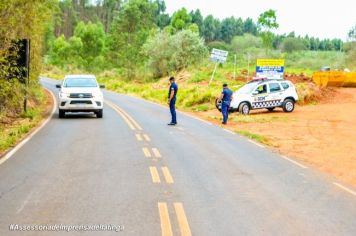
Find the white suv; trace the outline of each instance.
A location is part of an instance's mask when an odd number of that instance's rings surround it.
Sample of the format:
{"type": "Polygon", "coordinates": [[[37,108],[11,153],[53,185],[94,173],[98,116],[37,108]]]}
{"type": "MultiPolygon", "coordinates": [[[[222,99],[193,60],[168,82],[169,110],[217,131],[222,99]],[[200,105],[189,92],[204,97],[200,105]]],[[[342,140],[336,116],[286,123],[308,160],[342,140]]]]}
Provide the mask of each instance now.
{"type": "Polygon", "coordinates": [[[106,87],[98,84],[96,79],[94,75],[66,75],[64,79],[62,84],[57,84],[56,87],[60,88],[59,95],[59,102],[58,106],[59,110],[59,118],[64,118],[66,112],[94,112],[98,118],[103,118],[103,94],[100,89],[106,87]]]}
{"type": "MultiPolygon", "coordinates": [[[[245,115],[249,114],[251,109],[267,109],[272,112],[276,107],[282,107],[284,112],[292,112],[295,106],[295,102],[298,100],[298,96],[295,87],[292,82],[285,80],[276,80],[260,79],[256,79],[251,81],[242,87],[237,91],[233,93],[233,99],[231,102],[229,112],[239,112],[245,115]]],[[[221,111],[221,102],[219,103],[217,99],[216,103],[216,107],[221,111]]]]}

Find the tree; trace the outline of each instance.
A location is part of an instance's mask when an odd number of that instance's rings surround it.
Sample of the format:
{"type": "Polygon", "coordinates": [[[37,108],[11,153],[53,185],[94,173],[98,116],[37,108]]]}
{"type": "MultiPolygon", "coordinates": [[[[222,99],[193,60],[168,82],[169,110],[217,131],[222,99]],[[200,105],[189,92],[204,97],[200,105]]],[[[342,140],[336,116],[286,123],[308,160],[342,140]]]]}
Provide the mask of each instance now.
{"type": "Polygon", "coordinates": [[[134,78],[136,75],[136,71],[141,64],[145,61],[141,50],[149,35],[151,29],[155,28],[155,13],[157,10],[157,5],[148,0],[131,0],[124,4],[121,10],[114,20],[111,31],[110,38],[110,56],[113,63],[123,68],[126,72],[126,77],[130,79],[134,78]]]}
{"type": "Polygon", "coordinates": [[[259,16],[258,21],[258,26],[260,27],[261,31],[261,35],[263,42],[263,44],[266,49],[267,52],[272,46],[272,44],[274,35],[271,31],[274,29],[277,29],[279,26],[276,19],[276,11],[275,11],[271,9],[267,11],[266,11],[259,16]]]}
{"type": "Polygon", "coordinates": [[[280,49],[284,40],[286,37],[286,35],[284,34],[282,35],[276,35],[273,37],[273,41],[272,44],[274,49],[280,49]]]}
{"type": "Polygon", "coordinates": [[[172,27],[177,31],[185,29],[187,29],[192,22],[192,17],[190,16],[185,8],[182,8],[174,13],[172,17],[171,24],[172,27]]]}
{"type": "Polygon", "coordinates": [[[121,5],[122,0],[97,0],[97,6],[99,14],[99,16],[101,20],[101,22],[104,26],[104,28],[105,32],[109,32],[110,28],[111,25],[114,18],[115,12],[119,10],[121,5]]]}
{"type": "Polygon", "coordinates": [[[229,43],[231,42],[231,40],[235,33],[235,18],[233,17],[229,17],[231,18],[225,18],[221,23],[221,39],[226,42],[229,43]]]}
{"type": "Polygon", "coordinates": [[[202,39],[200,38],[198,33],[191,32],[190,30],[183,30],[173,35],[164,32],[160,32],[157,34],[149,38],[143,48],[148,58],[148,67],[152,70],[154,77],[159,77],[167,75],[172,72],[181,70],[189,66],[194,65],[202,61],[207,55],[207,50],[202,39]]]}
{"type": "Polygon", "coordinates": [[[222,40],[221,25],[221,23],[219,19],[215,18],[213,19],[214,31],[214,40],[222,40]]]}
{"type": "Polygon", "coordinates": [[[157,0],[153,3],[155,3],[157,7],[156,6],[155,17],[156,25],[161,29],[162,29],[170,24],[170,18],[169,14],[165,14],[166,8],[165,2],[162,0],[157,0]]]}
{"type": "Polygon", "coordinates": [[[69,44],[66,40],[64,35],[61,35],[61,36],[55,39],[50,45],[50,63],[58,66],[63,67],[63,66],[67,60],[69,55],[69,44]]]}
{"type": "Polygon", "coordinates": [[[189,13],[191,17],[192,21],[192,23],[196,24],[198,26],[199,30],[201,30],[203,25],[203,16],[201,14],[200,10],[198,9],[194,11],[192,11],[189,13]]]}
{"type": "Polygon", "coordinates": [[[244,33],[248,33],[253,35],[257,35],[257,27],[251,18],[247,18],[244,22],[243,25],[243,29],[244,33]]]}
{"type": "Polygon", "coordinates": [[[204,38],[206,42],[210,42],[215,40],[216,38],[216,24],[214,24],[214,18],[212,15],[208,15],[203,21],[203,25],[201,31],[201,33],[204,38]]]}
{"type": "Polygon", "coordinates": [[[89,70],[95,67],[93,63],[97,57],[101,56],[105,46],[105,37],[106,37],[103,26],[101,23],[94,24],[90,22],[86,25],[84,22],[80,22],[75,29],[74,36],[78,39],[72,39],[73,46],[77,46],[81,43],[77,41],[80,40],[82,45],[81,49],[80,54],[83,59],[85,63],[84,67],[89,70]]]}
{"type": "Polygon", "coordinates": [[[348,33],[348,37],[350,41],[356,41],[356,25],[352,27],[348,33]]]}

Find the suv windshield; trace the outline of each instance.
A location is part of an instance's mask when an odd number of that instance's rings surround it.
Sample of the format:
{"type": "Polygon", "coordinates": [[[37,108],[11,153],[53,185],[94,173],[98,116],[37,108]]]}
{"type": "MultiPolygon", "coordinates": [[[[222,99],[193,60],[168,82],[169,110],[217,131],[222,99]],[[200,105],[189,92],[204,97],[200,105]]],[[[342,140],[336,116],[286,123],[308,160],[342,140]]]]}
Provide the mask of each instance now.
{"type": "Polygon", "coordinates": [[[67,79],[66,79],[63,86],[66,87],[97,87],[97,83],[95,78],[69,78],[67,79]]]}

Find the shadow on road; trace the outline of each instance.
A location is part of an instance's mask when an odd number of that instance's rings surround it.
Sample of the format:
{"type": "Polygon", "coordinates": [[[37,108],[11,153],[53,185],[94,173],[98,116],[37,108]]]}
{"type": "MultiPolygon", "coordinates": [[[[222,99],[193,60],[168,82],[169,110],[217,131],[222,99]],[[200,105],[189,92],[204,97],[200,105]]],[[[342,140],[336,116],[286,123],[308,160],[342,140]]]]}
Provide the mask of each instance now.
{"type": "Polygon", "coordinates": [[[65,114],[65,118],[60,118],[58,117],[58,113],[56,113],[53,118],[56,119],[96,119],[96,115],[93,113],[67,113],[65,114]]]}

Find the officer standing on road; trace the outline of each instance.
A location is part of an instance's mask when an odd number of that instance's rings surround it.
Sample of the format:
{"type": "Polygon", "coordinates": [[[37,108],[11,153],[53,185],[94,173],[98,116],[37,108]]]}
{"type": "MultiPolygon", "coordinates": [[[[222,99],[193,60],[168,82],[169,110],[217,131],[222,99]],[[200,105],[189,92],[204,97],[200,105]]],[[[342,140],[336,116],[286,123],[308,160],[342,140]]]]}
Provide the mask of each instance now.
{"type": "Polygon", "coordinates": [[[223,90],[220,96],[219,101],[221,101],[221,111],[223,116],[223,120],[222,124],[226,125],[227,124],[228,116],[229,109],[232,98],[232,96],[233,92],[229,89],[227,83],[223,84],[223,90]]]}
{"type": "Polygon", "coordinates": [[[176,97],[178,91],[178,87],[176,83],[175,82],[175,78],[171,76],[169,80],[170,84],[168,95],[168,103],[170,107],[170,110],[172,118],[170,123],[167,125],[171,125],[173,126],[177,124],[176,111],[175,109],[176,97]]]}

